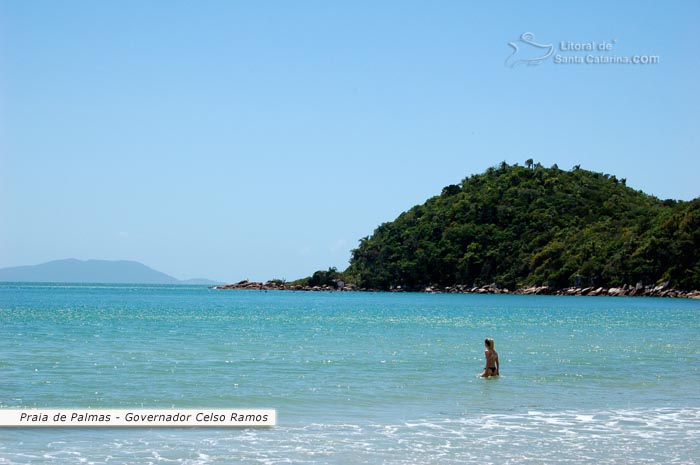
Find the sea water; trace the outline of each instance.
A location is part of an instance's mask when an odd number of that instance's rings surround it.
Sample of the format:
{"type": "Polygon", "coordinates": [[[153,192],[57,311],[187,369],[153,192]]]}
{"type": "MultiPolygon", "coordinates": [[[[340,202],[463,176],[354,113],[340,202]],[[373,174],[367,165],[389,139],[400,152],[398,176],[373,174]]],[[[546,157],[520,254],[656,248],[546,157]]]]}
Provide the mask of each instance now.
{"type": "Polygon", "coordinates": [[[0,284],[0,408],[275,408],[278,420],[273,428],[182,428],[166,429],[0,428],[0,464],[456,464],[623,464],[664,463],[691,464],[700,462],[700,300],[640,298],[396,294],[386,293],[223,291],[197,286],[27,284],[0,284]],[[501,362],[501,378],[479,379],[484,364],[483,339],[492,336],[501,362]]]}

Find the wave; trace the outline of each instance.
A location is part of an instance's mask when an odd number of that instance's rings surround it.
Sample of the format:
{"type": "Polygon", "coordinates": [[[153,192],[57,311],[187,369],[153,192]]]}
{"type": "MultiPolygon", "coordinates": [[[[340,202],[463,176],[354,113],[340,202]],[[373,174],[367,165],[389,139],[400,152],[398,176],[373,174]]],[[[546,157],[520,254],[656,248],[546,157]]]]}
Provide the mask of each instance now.
{"type": "Polygon", "coordinates": [[[61,430],[59,441],[55,431],[39,431],[30,436],[13,430],[0,441],[0,464],[135,463],[171,463],[189,465],[310,463],[347,465],[381,463],[388,465],[439,464],[586,464],[657,463],[694,464],[700,452],[700,408],[659,408],[604,411],[531,411],[523,413],[466,414],[413,419],[409,421],[365,424],[348,422],[281,425],[271,429],[213,430],[182,429],[174,430],[61,430]],[[16,441],[25,450],[16,450],[11,443],[13,434],[16,441]]]}

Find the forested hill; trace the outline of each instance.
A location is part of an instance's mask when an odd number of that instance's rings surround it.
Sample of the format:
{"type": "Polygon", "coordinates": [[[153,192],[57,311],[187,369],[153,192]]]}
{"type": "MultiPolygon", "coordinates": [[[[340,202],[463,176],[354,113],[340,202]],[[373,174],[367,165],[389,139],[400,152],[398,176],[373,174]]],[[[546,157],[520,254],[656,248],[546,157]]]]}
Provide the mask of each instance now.
{"type": "Polygon", "coordinates": [[[651,284],[665,280],[678,289],[700,289],[700,197],[689,202],[659,199],[628,187],[623,179],[574,167],[571,171],[543,167],[528,160],[524,166],[502,164],[443,189],[441,194],[403,213],[393,221],[381,225],[354,250],[346,276],[363,288],[387,289],[394,286],[417,288],[428,285],[482,285],[494,283],[509,288],[537,285],[547,285],[560,288],[571,286],[617,286],[636,283],[651,284]]]}

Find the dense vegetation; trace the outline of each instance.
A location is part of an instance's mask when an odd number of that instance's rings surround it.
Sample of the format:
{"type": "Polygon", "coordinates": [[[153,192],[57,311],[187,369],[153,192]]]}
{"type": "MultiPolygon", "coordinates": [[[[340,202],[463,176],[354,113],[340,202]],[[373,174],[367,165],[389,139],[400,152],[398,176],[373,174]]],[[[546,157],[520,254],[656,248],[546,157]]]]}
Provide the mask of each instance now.
{"type": "Polygon", "coordinates": [[[300,279],[289,283],[291,285],[310,286],[308,287],[320,286],[318,287],[326,286],[337,287],[339,281],[343,281],[344,277],[342,273],[338,272],[335,267],[330,267],[327,271],[319,270],[314,272],[312,276],[300,279]]]}
{"type": "Polygon", "coordinates": [[[458,185],[447,186],[436,196],[402,214],[392,222],[382,224],[353,251],[350,266],[344,273],[345,278],[365,288],[387,289],[393,286],[413,288],[429,285],[483,285],[492,283],[509,288],[546,284],[554,287],[615,286],[638,283],[651,284],[666,280],[679,289],[700,289],[700,198],[689,202],[668,200],[664,201],[627,187],[624,179],[574,167],[570,172],[556,167],[545,168],[528,160],[525,166],[503,164],[465,179],[458,185]]]}

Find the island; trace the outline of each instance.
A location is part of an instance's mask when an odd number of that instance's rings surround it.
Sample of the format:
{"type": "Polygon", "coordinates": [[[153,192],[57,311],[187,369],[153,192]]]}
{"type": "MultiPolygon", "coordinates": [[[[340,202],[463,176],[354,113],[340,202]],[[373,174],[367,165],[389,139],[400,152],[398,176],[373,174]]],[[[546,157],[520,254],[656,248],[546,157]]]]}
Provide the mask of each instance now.
{"type": "Polygon", "coordinates": [[[583,169],[578,165],[567,171],[555,165],[547,168],[529,158],[523,166],[504,163],[442,189],[441,193],[399,215],[396,219],[379,225],[372,234],[360,239],[358,247],[353,250],[349,266],[342,273],[332,268],[292,282],[273,280],[264,283],[243,281],[214,288],[221,289],[354,290],[582,295],[700,297],[700,201],[662,200],[628,186],[625,178],[583,169]]]}

